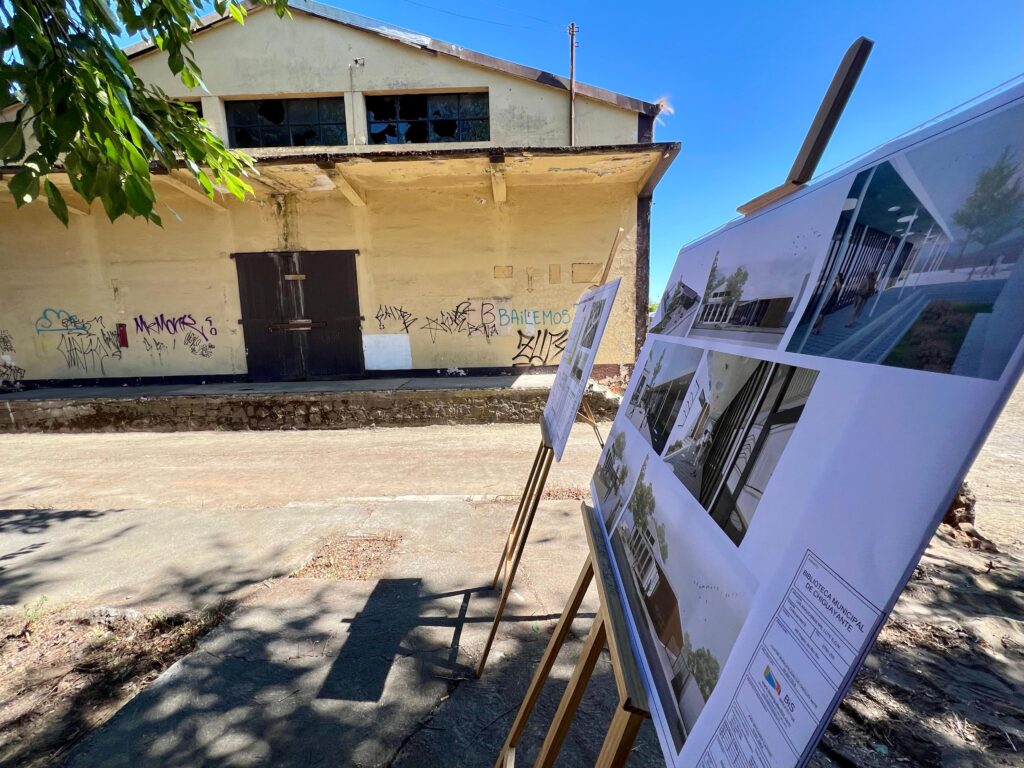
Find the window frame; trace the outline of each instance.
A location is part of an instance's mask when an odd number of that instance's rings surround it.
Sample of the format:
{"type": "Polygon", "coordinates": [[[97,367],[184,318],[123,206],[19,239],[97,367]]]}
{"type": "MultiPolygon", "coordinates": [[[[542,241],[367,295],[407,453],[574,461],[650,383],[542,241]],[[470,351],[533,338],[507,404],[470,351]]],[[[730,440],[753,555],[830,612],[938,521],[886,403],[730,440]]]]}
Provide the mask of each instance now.
{"type": "Polygon", "coordinates": [[[344,95],[319,95],[284,98],[224,99],[225,120],[230,148],[253,149],[279,147],[328,146],[347,146],[349,142],[345,100],[344,95]],[[279,102],[283,105],[284,117],[280,123],[274,123],[261,112],[261,106],[268,102],[279,102]],[[316,119],[312,122],[306,117],[293,120],[292,106],[296,103],[302,103],[306,106],[315,105],[316,119]],[[314,143],[295,144],[296,131],[301,129],[315,129],[317,139],[314,143]],[[322,102],[338,102],[334,109],[340,109],[340,121],[324,115],[322,102]],[[324,129],[340,129],[342,142],[324,143],[324,129]],[[288,138],[288,144],[273,139],[269,144],[264,138],[265,133],[270,131],[284,132],[288,138]],[[253,105],[252,119],[240,122],[237,113],[243,105],[253,105]],[[255,142],[239,142],[237,131],[248,131],[259,139],[255,142]]]}
{"type": "Polygon", "coordinates": [[[364,94],[366,119],[367,140],[368,146],[392,146],[412,144],[487,143],[491,142],[490,119],[490,102],[488,90],[472,91],[454,91],[419,93],[415,92],[381,92],[364,94]],[[430,114],[431,110],[430,99],[439,97],[454,98],[456,102],[455,117],[443,117],[430,114]],[[425,104],[422,116],[402,117],[401,102],[403,98],[422,98],[425,104]],[[463,101],[464,97],[482,97],[484,108],[480,113],[463,115],[463,101]],[[393,109],[383,109],[385,117],[377,118],[371,102],[376,99],[394,99],[393,109]],[[425,127],[426,139],[422,141],[409,141],[407,137],[413,125],[425,127]],[[434,128],[434,123],[454,123],[454,131],[452,136],[443,135],[434,128]],[[466,126],[484,127],[482,135],[463,138],[466,126]],[[374,134],[384,135],[384,141],[375,141],[374,134]],[[388,128],[394,128],[389,135],[388,128]],[[391,135],[396,140],[388,140],[391,135]]]}

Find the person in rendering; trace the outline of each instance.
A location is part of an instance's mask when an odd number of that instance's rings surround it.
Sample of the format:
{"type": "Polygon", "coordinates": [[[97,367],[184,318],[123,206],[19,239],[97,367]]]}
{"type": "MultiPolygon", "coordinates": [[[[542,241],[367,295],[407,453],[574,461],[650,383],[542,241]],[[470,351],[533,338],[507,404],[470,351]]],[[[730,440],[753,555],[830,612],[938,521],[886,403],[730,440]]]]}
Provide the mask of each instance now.
{"type": "Polygon", "coordinates": [[[877,272],[873,270],[862,277],[855,296],[853,316],[846,327],[851,327],[856,325],[863,310],[868,301],[876,292],[877,272]]]}
{"type": "Polygon", "coordinates": [[[837,274],[828,297],[813,326],[812,333],[819,336],[826,316],[832,313],[836,310],[840,295],[845,279],[844,274],[841,272],[837,274]]]}

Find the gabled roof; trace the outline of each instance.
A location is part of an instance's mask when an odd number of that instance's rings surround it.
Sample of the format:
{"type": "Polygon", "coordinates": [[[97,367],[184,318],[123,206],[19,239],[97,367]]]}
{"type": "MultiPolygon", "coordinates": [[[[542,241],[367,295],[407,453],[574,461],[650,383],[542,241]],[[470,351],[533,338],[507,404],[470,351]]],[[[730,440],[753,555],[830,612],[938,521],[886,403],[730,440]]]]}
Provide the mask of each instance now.
{"type": "MultiPolygon", "coordinates": [[[[343,10],[312,0],[289,0],[288,6],[292,10],[380,36],[416,48],[452,57],[467,63],[565,91],[569,89],[569,79],[554,74],[494,57],[435,39],[428,36],[343,10]]],[[[645,101],[589,85],[576,82],[576,94],[654,118],[660,111],[662,105],[645,101]]],[[[230,15],[213,13],[204,17],[194,32],[198,34],[230,20],[230,15]]],[[[152,41],[142,41],[124,48],[130,59],[157,50],[152,41]]],[[[264,6],[246,5],[251,10],[258,10],[264,6]]]]}

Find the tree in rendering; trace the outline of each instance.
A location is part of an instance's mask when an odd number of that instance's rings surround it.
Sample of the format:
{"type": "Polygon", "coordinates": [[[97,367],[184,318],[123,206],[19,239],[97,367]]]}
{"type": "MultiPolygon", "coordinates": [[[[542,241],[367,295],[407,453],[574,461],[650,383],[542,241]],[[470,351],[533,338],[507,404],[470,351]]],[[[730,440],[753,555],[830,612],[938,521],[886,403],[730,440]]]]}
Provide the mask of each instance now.
{"type": "Polygon", "coordinates": [[[625,433],[620,431],[609,446],[603,465],[604,481],[616,495],[629,476],[629,469],[624,460],[626,442],[625,433]]]}
{"type": "Polygon", "coordinates": [[[705,292],[703,297],[705,303],[709,300],[711,296],[721,279],[718,267],[719,259],[719,252],[716,251],[710,270],[705,292]]]}
{"type": "MultiPolygon", "coordinates": [[[[218,186],[242,200],[252,189],[243,179],[252,160],[228,149],[199,116],[195,107],[171,99],[157,87],[141,82],[119,42],[137,35],[152,42],[166,57],[168,67],[188,88],[203,88],[200,69],[193,57],[191,42],[205,5],[197,0],[113,0],[0,0],[0,133],[0,166],[17,166],[7,185],[18,208],[44,194],[53,213],[67,225],[68,207],[61,192],[47,175],[66,170],[72,189],[89,202],[99,197],[111,222],[125,214],[159,223],[149,169],[154,162],[168,169],[185,166],[211,198],[218,186]]],[[[213,9],[243,24],[247,11],[239,0],[214,0],[213,9]]],[[[272,7],[279,17],[287,14],[287,0],[253,0],[257,4],[272,7]]]]}
{"type": "Polygon", "coordinates": [[[969,243],[976,241],[983,249],[993,245],[1014,230],[1024,225],[1024,188],[1018,175],[1019,165],[1015,160],[1011,147],[1006,146],[994,164],[981,170],[976,180],[974,189],[960,209],[953,214],[953,219],[966,233],[960,252],[961,258],[969,243]]]}
{"type": "Polygon", "coordinates": [[[739,301],[742,297],[749,275],[748,271],[741,266],[736,268],[732,274],[725,280],[724,290],[725,296],[730,303],[739,301]]]}
{"type": "Polygon", "coordinates": [[[694,650],[689,634],[685,632],[683,654],[687,667],[693,675],[704,699],[708,699],[716,686],[720,675],[720,665],[716,657],[705,646],[694,650]]]}
{"type": "Polygon", "coordinates": [[[635,528],[642,531],[651,528],[651,517],[656,505],[656,501],[651,484],[644,481],[647,465],[645,460],[629,503],[629,509],[633,518],[635,528]]]}

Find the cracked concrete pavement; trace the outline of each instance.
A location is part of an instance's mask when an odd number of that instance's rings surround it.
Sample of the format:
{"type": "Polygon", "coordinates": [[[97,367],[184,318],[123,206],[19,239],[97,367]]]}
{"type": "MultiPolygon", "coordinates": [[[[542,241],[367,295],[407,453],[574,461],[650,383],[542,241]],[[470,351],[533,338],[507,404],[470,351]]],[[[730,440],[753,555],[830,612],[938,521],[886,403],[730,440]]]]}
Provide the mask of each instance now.
{"type": "MultiPolygon", "coordinates": [[[[46,596],[51,602],[167,610],[199,607],[224,598],[238,602],[225,623],[69,753],[67,766],[342,766],[492,765],[555,621],[587,555],[577,500],[543,502],[486,673],[481,681],[472,678],[499,595],[486,588],[540,436],[535,426],[498,425],[366,430],[340,432],[35,435],[0,437],[0,460],[7,469],[0,492],[1,603],[22,605],[46,596]],[[388,532],[402,539],[377,580],[325,581],[288,577],[327,535],[359,536],[388,532]]],[[[601,662],[562,753],[560,765],[592,765],[615,703],[614,680],[606,657],[601,662]]],[[[527,734],[519,760],[531,760],[569,676],[597,603],[592,589],[527,734]]],[[[547,487],[559,495],[585,489],[600,451],[591,430],[578,425],[562,463],[553,468],[547,487]]],[[[647,725],[630,765],[661,765],[655,734],[647,725]]]]}

